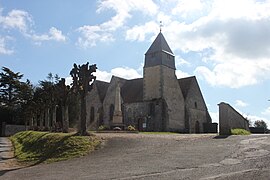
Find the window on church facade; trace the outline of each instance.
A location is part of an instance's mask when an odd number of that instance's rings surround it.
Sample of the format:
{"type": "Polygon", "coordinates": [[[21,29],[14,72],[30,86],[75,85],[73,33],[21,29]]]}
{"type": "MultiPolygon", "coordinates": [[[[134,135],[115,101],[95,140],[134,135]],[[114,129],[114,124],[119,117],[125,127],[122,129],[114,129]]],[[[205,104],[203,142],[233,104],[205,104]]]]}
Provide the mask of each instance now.
{"type": "Polygon", "coordinates": [[[197,102],[195,102],[194,105],[197,110],[197,102]]]}
{"type": "Polygon", "coordinates": [[[91,107],[90,114],[90,121],[91,123],[94,122],[95,114],[94,115],[95,111],[94,113],[94,107],[91,107]]]}

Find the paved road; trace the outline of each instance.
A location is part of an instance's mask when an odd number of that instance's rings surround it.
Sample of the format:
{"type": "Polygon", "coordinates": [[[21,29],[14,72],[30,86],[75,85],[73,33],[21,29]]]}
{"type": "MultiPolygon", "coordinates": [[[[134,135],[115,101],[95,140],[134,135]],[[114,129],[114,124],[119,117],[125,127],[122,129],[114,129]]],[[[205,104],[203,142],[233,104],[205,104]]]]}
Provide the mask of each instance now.
{"type": "Polygon", "coordinates": [[[17,163],[12,150],[12,145],[10,141],[7,137],[0,137],[0,180],[1,178],[2,171],[10,169],[16,169],[20,166],[17,163]]]}
{"type": "Polygon", "coordinates": [[[2,173],[1,179],[9,180],[24,179],[32,180],[37,179],[41,180],[46,179],[82,179],[86,180],[93,179],[168,179],[216,179],[220,180],[227,179],[270,179],[270,135],[232,136],[225,138],[216,138],[212,135],[152,135],[130,134],[120,135],[116,134],[105,134],[101,136],[110,137],[104,147],[87,156],[67,161],[50,164],[42,164],[35,166],[7,172],[2,173]]]}

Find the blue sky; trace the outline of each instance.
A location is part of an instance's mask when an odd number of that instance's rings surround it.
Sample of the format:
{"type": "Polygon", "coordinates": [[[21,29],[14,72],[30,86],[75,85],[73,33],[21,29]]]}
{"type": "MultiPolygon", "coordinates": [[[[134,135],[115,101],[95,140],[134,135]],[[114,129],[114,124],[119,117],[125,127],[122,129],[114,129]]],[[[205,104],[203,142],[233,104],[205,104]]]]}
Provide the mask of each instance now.
{"type": "Polygon", "coordinates": [[[81,64],[87,62],[96,63],[99,69],[96,75],[98,79],[108,81],[112,75],[123,77],[128,79],[142,77],[144,54],[159,31],[159,21],[163,22],[162,32],[176,57],[176,74],[178,78],[196,75],[209,110],[214,121],[218,121],[218,109],[217,104],[223,101],[229,103],[242,114],[252,120],[264,119],[270,125],[270,96],[270,1],[264,0],[164,0],[102,0],[96,1],[82,0],[78,1],[64,0],[49,0],[45,1],[37,0],[26,0],[22,1],[10,0],[6,1],[0,0],[0,65],[9,67],[14,71],[23,73],[25,78],[30,79],[35,85],[40,80],[44,80],[49,72],[56,73],[62,77],[68,77],[74,62],[81,64]]]}

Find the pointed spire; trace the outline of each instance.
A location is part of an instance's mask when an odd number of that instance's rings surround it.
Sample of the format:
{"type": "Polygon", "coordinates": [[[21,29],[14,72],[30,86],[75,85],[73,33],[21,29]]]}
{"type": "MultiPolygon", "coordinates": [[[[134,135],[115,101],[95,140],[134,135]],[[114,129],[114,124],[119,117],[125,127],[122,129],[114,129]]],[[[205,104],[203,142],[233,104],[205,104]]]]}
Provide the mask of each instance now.
{"type": "Polygon", "coordinates": [[[162,33],[160,32],[150,47],[146,53],[147,54],[148,54],[156,52],[164,51],[173,55],[173,53],[170,48],[164,37],[162,33]]]}
{"type": "Polygon", "coordinates": [[[148,50],[145,55],[145,63],[144,67],[151,67],[159,65],[163,65],[173,69],[175,69],[175,57],[169,46],[164,37],[162,33],[160,32],[148,50]]]}

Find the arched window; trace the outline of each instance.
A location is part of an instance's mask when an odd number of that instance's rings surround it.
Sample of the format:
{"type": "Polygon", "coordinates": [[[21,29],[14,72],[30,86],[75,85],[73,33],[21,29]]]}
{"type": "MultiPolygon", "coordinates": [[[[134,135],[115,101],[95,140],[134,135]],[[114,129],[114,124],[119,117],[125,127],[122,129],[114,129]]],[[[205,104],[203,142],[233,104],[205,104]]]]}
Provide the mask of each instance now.
{"type": "Polygon", "coordinates": [[[114,105],[112,103],[110,106],[109,117],[110,117],[110,121],[114,120],[113,119],[114,111],[114,105]]]}
{"type": "Polygon", "coordinates": [[[95,107],[91,107],[90,114],[90,121],[91,123],[94,122],[95,115],[94,108],[95,107]]]}
{"type": "Polygon", "coordinates": [[[197,110],[197,102],[195,102],[194,105],[197,110]]]}

